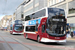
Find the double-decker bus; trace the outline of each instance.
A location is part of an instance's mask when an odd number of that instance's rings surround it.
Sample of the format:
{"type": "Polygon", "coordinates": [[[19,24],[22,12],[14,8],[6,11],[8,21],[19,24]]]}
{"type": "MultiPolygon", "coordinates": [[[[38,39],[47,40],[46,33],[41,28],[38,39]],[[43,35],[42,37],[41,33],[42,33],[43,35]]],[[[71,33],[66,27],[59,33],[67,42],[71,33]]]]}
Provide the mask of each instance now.
{"type": "Polygon", "coordinates": [[[66,42],[66,17],[64,9],[56,8],[46,8],[48,7],[42,9],[37,11],[25,16],[25,23],[24,32],[24,36],[26,39],[29,38],[35,40],[37,40],[39,42],[66,42]]]}
{"type": "Polygon", "coordinates": [[[23,27],[24,27],[21,20],[16,20],[12,22],[10,26],[10,34],[23,34],[23,27]]]}

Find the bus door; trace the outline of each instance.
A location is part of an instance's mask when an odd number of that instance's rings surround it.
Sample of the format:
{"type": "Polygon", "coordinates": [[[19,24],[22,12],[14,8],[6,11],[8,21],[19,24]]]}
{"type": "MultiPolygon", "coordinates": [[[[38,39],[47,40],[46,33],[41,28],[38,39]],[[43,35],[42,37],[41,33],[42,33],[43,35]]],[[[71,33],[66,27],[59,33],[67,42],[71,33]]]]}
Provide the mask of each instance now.
{"type": "Polygon", "coordinates": [[[41,36],[44,37],[45,37],[45,32],[46,32],[45,28],[45,24],[43,24],[42,27],[41,36]]]}

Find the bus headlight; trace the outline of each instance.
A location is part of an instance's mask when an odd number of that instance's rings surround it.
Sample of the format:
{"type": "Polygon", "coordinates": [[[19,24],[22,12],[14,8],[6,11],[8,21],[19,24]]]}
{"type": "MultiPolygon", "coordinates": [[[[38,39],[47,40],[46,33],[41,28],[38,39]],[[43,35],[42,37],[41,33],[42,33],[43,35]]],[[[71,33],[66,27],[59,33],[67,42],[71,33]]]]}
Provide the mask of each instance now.
{"type": "Polygon", "coordinates": [[[66,33],[64,30],[64,35],[66,33]]]}

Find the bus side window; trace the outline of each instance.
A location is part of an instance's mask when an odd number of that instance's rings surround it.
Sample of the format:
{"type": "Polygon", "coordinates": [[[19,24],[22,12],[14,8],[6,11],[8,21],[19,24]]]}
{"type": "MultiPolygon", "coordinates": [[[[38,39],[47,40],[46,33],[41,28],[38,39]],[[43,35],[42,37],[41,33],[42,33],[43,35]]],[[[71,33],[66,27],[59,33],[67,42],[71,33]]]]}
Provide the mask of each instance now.
{"type": "Polygon", "coordinates": [[[25,17],[25,21],[27,21],[31,19],[31,16],[29,15],[25,17]]]}
{"type": "Polygon", "coordinates": [[[42,33],[45,33],[45,25],[42,25],[42,33]]]}
{"type": "Polygon", "coordinates": [[[31,32],[35,32],[35,26],[26,26],[26,31],[31,32]]]}

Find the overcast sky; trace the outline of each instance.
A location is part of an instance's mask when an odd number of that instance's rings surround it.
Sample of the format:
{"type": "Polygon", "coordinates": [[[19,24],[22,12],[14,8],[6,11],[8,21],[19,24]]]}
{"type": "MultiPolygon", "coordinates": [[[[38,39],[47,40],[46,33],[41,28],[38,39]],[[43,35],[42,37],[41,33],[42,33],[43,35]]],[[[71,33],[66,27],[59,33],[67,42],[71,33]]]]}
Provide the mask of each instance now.
{"type": "Polygon", "coordinates": [[[4,15],[10,15],[14,13],[16,9],[24,0],[0,0],[0,18],[4,15]]]}

